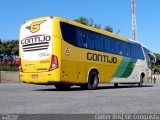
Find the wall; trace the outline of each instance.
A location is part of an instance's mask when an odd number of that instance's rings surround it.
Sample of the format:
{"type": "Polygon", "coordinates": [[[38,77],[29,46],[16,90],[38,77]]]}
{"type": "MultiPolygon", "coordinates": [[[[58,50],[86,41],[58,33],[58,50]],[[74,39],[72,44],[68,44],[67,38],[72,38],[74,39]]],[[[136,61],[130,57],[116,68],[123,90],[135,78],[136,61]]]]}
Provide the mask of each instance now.
{"type": "Polygon", "coordinates": [[[11,71],[0,71],[0,83],[20,83],[19,76],[19,72],[11,71]]]}

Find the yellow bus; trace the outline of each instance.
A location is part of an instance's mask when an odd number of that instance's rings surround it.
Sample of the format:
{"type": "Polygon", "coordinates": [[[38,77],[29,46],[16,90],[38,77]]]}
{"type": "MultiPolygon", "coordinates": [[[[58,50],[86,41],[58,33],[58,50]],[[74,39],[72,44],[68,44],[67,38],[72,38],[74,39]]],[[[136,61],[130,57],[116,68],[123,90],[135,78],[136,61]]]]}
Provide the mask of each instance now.
{"type": "Polygon", "coordinates": [[[96,89],[99,83],[114,83],[115,87],[120,83],[135,83],[141,86],[144,81],[151,77],[151,62],[155,61],[155,57],[146,47],[139,43],[126,38],[106,31],[83,25],[73,21],[57,17],[43,17],[27,21],[21,26],[20,35],[19,47],[20,67],[19,65],[20,73],[20,81],[27,83],[36,84],[55,85],[56,89],[63,90],[69,89],[73,85],[78,85],[85,89],[96,89]]]}

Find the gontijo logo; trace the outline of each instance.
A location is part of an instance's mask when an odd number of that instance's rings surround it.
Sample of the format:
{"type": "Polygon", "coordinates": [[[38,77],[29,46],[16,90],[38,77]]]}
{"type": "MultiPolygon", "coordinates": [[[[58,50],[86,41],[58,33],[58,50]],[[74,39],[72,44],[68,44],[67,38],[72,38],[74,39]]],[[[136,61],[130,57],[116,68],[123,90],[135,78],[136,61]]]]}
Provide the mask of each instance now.
{"type": "Polygon", "coordinates": [[[21,40],[21,44],[23,45],[32,44],[39,43],[43,43],[51,41],[51,36],[43,34],[41,34],[39,35],[29,36],[21,40]]]}
{"type": "Polygon", "coordinates": [[[29,26],[25,27],[30,30],[30,32],[34,33],[39,31],[40,29],[40,25],[46,21],[47,20],[41,20],[43,21],[38,21],[34,22],[29,26]]]}

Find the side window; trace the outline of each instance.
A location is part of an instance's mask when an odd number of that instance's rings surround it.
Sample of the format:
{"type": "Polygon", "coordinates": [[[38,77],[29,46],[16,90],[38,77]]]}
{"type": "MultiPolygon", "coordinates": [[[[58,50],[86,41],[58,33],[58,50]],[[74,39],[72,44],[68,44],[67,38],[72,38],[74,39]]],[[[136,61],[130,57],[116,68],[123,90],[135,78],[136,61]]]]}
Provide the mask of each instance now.
{"type": "MultiPolygon", "coordinates": [[[[131,46],[129,45],[130,44],[124,41],[120,41],[120,40],[115,39],[115,53],[123,56],[131,57],[131,46]]],[[[132,49],[133,50],[133,49],[132,49]]],[[[134,51],[133,51],[134,52],[134,51]]]]}
{"type": "Polygon", "coordinates": [[[127,44],[125,48],[125,55],[128,57],[132,56],[131,55],[130,50],[131,52],[131,49],[129,45],[127,44]]]}
{"type": "Polygon", "coordinates": [[[141,46],[140,45],[136,45],[135,49],[136,47],[136,58],[139,59],[143,59],[144,61],[144,58],[141,46]]]}
{"type": "Polygon", "coordinates": [[[112,38],[108,37],[107,39],[109,42],[109,47],[108,45],[109,51],[109,52],[114,53],[115,53],[115,49],[114,40],[112,38]]]}
{"type": "Polygon", "coordinates": [[[95,33],[94,34],[95,38],[94,36],[95,40],[95,49],[99,51],[100,50],[101,50],[100,42],[99,35],[95,33]]]}
{"type": "Polygon", "coordinates": [[[83,43],[82,34],[82,30],[78,28],[77,29],[77,44],[79,47],[83,47],[83,43]]]}
{"type": "Polygon", "coordinates": [[[129,52],[128,54],[128,43],[124,42],[122,42],[122,53],[124,56],[128,56],[129,52]]]}
{"type": "Polygon", "coordinates": [[[100,45],[100,49],[101,51],[105,51],[105,36],[104,38],[101,34],[99,38],[100,45]]]}
{"type": "Polygon", "coordinates": [[[87,39],[86,41],[87,37],[86,39],[87,34],[86,36],[87,33],[85,29],[84,31],[82,28],[82,39],[84,48],[87,48],[87,39]]]}
{"type": "Polygon", "coordinates": [[[78,47],[88,48],[87,47],[86,38],[86,34],[85,30],[82,29],[77,27],[77,43],[78,47]]]}
{"type": "Polygon", "coordinates": [[[71,44],[76,46],[77,44],[77,38],[76,27],[72,25],[62,22],[60,23],[62,34],[62,36],[65,41],[71,44]]]}
{"type": "Polygon", "coordinates": [[[93,32],[87,31],[87,39],[86,37],[87,43],[87,48],[91,49],[95,49],[94,42],[95,44],[95,39],[93,34],[91,33],[93,32]]]}
{"type": "Polygon", "coordinates": [[[132,45],[132,57],[135,58],[136,58],[136,49],[135,45],[132,45]]]}
{"type": "Polygon", "coordinates": [[[144,55],[142,51],[142,47],[140,46],[139,45],[139,49],[140,53],[139,51],[140,59],[144,60],[144,55]]]}
{"type": "Polygon", "coordinates": [[[113,53],[114,49],[113,46],[114,48],[113,43],[113,39],[109,38],[111,37],[106,36],[102,36],[101,39],[103,40],[104,46],[104,51],[106,52],[113,53]]]}
{"type": "Polygon", "coordinates": [[[125,56],[129,56],[128,50],[128,46],[127,45],[124,49],[124,52],[125,56]]]}
{"type": "Polygon", "coordinates": [[[126,46],[124,42],[119,40],[115,39],[115,49],[116,47],[115,52],[117,54],[126,56],[125,55],[125,48],[126,46]]]}
{"type": "MultiPolygon", "coordinates": [[[[118,39],[107,36],[91,31],[75,26],[72,25],[67,23],[61,22],[60,21],[61,33],[62,31],[62,36],[64,40],[65,41],[75,46],[76,46],[89,49],[101,51],[117,54],[124,56],[140,59],[143,59],[144,61],[144,57],[141,46],[125,42],[125,41],[118,40],[118,39]]],[[[147,56],[147,49],[144,48],[145,54],[147,61],[149,61],[149,56],[147,56]]]]}
{"type": "Polygon", "coordinates": [[[128,46],[128,56],[131,57],[132,57],[132,51],[131,53],[132,48],[130,43],[129,42],[127,48],[128,46]]]}
{"type": "Polygon", "coordinates": [[[123,47],[121,43],[119,41],[118,43],[118,48],[117,53],[121,55],[123,54],[123,47]]]}
{"type": "Polygon", "coordinates": [[[106,39],[107,37],[102,35],[101,37],[100,35],[101,47],[102,45],[101,49],[102,47],[104,52],[108,52],[108,48],[109,44],[108,45],[108,40],[106,39]]]}

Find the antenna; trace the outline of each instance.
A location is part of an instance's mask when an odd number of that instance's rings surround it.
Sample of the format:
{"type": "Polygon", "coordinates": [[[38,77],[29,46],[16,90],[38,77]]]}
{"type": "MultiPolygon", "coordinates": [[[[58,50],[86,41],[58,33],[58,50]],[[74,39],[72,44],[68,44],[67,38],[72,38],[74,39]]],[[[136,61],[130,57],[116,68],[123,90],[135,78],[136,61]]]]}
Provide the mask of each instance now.
{"type": "Polygon", "coordinates": [[[136,18],[135,9],[136,5],[135,4],[135,0],[131,0],[132,4],[132,38],[133,40],[137,40],[137,36],[136,35],[137,31],[136,18]]]}

